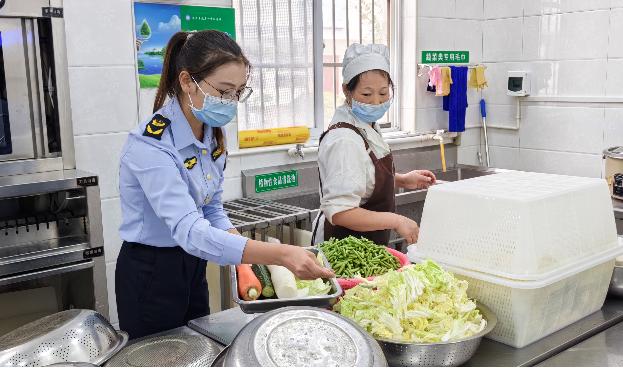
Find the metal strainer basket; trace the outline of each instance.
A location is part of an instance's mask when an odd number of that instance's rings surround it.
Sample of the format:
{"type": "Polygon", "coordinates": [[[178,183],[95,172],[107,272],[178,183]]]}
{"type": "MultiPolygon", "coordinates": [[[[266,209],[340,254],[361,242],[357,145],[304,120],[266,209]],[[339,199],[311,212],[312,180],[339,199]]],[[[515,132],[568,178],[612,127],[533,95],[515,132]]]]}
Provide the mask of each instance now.
{"type": "Polygon", "coordinates": [[[210,366],[217,355],[221,352],[222,348],[219,344],[208,338],[201,335],[191,335],[179,334],[177,335],[159,336],[142,340],[131,345],[122,350],[105,364],[108,367],[161,367],[167,366],[188,367],[203,367],[210,366]]]}
{"type": "Polygon", "coordinates": [[[426,366],[459,366],[466,362],[473,356],[480,344],[482,338],[490,332],[491,332],[497,323],[497,317],[488,308],[477,302],[477,307],[486,321],[487,325],[484,330],[477,334],[465,339],[443,343],[404,343],[381,340],[377,339],[385,355],[390,366],[401,366],[405,367],[426,366]]]}
{"type": "Polygon", "coordinates": [[[27,324],[0,337],[0,366],[44,366],[67,362],[89,363],[96,365],[102,364],[111,357],[127,343],[128,335],[123,332],[117,332],[109,322],[100,314],[91,310],[72,309],[47,316],[27,324]]]}

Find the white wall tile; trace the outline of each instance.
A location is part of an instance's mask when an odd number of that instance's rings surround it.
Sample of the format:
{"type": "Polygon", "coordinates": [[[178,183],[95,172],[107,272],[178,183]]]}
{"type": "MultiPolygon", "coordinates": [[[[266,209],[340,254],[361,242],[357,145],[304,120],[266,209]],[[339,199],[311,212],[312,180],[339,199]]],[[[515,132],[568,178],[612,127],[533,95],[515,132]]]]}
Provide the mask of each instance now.
{"type": "Polygon", "coordinates": [[[611,10],[610,14],[609,29],[609,41],[608,56],[609,58],[618,57],[623,57],[623,8],[611,10]]]}
{"type": "Polygon", "coordinates": [[[520,169],[524,171],[528,171],[588,177],[601,177],[601,173],[602,159],[601,155],[597,155],[574,153],[539,150],[523,149],[520,149],[520,169]]]}
{"type": "Polygon", "coordinates": [[[532,17],[523,17],[522,43],[523,41],[522,50],[522,60],[535,60],[539,59],[540,51],[541,50],[540,37],[541,17],[537,16],[532,17]]]}
{"type": "Polygon", "coordinates": [[[606,123],[604,135],[604,148],[612,147],[617,146],[623,146],[623,108],[605,108],[605,119],[606,123]]]}
{"type": "Polygon", "coordinates": [[[460,147],[474,146],[475,145],[479,146],[481,143],[481,129],[477,128],[467,129],[465,132],[460,133],[460,147]]]}
{"type": "Polygon", "coordinates": [[[119,165],[122,148],[127,138],[127,133],[115,133],[112,134],[80,136],[74,137],[76,162],[77,168],[83,170],[97,174],[99,176],[100,190],[100,194],[103,199],[113,197],[119,196],[118,183],[118,179],[119,165]]]}
{"type": "Polygon", "coordinates": [[[484,0],[484,15],[485,19],[507,18],[514,17],[521,17],[523,14],[523,0],[484,0]]]}
{"type": "Polygon", "coordinates": [[[235,199],[242,198],[243,196],[242,184],[242,180],[240,176],[236,177],[226,178],[223,185],[223,201],[227,201],[235,199]]]}
{"type": "Polygon", "coordinates": [[[67,0],[63,3],[64,11],[68,64],[72,66],[99,65],[134,65],[135,44],[133,36],[132,1],[120,0],[101,1],[97,0],[67,0]]]}
{"type": "Polygon", "coordinates": [[[516,126],[516,105],[505,105],[491,104],[487,103],[487,124],[495,126],[513,127],[516,126]]]}
{"type": "Polygon", "coordinates": [[[623,8],[623,0],[612,0],[611,3],[611,7],[614,8],[623,8]]]}
{"type": "Polygon", "coordinates": [[[515,61],[521,59],[522,55],[522,18],[508,18],[510,19],[490,20],[484,21],[483,30],[483,62],[515,61]]]}
{"type": "Polygon", "coordinates": [[[456,0],[456,17],[460,19],[472,19],[479,20],[483,19],[484,15],[484,0],[456,0]]]}
{"type": "Polygon", "coordinates": [[[457,160],[458,164],[479,166],[480,164],[478,158],[478,154],[480,146],[459,146],[457,150],[457,160]]]}
{"type": "Polygon", "coordinates": [[[419,0],[415,1],[412,1],[417,3],[417,13],[419,17],[430,17],[451,18],[455,18],[455,5],[457,0],[419,0]]]}
{"type": "Polygon", "coordinates": [[[137,104],[136,93],[135,70],[133,66],[123,66],[119,67],[69,67],[69,74],[73,129],[75,135],[127,131],[130,130],[137,125],[137,104]]]}
{"type": "Polygon", "coordinates": [[[109,319],[112,324],[118,324],[118,311],[116,302],[115,285],[115,276],[116,262],[106,263],[106,272],[108,293],[109,313],[109,319]]]}
{"type": "Polygon", "coordinates": [[[442,97],[436,96],[434,92],[429,92],[426,90],[429,79],[428,76],[428,69],[424,69],[423,75],[417,78],[415,85],[416,91],[416,108],[440,108],[442,105],[442,97]]]}
{"type": "Polygon", "coordinates": [[[101,204],[104,241],[105,251],[105,258],[107,262],[113,262],[117,259],[122,243],[118,230],[122,220],[122,217],[119,198],[111,198],[102,200],[101,204]]]}
{"type": "Polygon", "coordinates": [[[157,89],[141,89],[138,95],[139,103],[139,117],[138,121],[140,122],[147,121],[153,114],[153,108],[155,97],[156,97],[157,89]]]}
{"type": "Polygon", "coordinates": [[[448,113],[443,111],[441,108],[427,108],[423,109],[416,109],[416,131],[421,132],[427,132],[434,131],[440,129],[448,129],[448,113]]]}
{"type": "Polygon", "coordinates": [[[611,59],[607,61],[606,96],[623,96],[623,59],[611,59]]]}
{"type": "Polygon", "coordinates": [[[521,141],[521,148],[537,149],[553,151],[563,151],[598,154],[603,150],[604,109],[600,108],[533,106],[527,106],[522,109],[522,117],[520,133],[521,141]]]}
{"type": "Polygon", "coordinates": [[[524,15],[535,15],[559,13],[609,9],[611,5],[610,0],[524,0],[524,15]]]}
{"type": "Polygon", "coordinates": [[[241,165],[241,157],[239,156],[234,157],[228,156],[227,161],[227,165],[224,173],[226,178],[240,177],[241,165]]]}
{"type": "Polygon", "coordinates": [[[424,18],[418,17],[417,32],[417,45],[416,43],[418,61],[421,59],[421,50],[450,50],[454,49],[455,31],[453,28],[456,20],[435,18],[424,18]]]}
{"type": "Polygon", "coordinates": [[[482,118],[481,116],[479,104],[470,104],[467,109],[466,112],[466,120],[465,125],[468,126],[480,125],[481,123],[482,118]]]}
{"type": "Polygon", "coordinates": [[[572,60],[537,62],[531,63],[531,72],[529,76],[531,80],[532,91],[531,95],[543,95],[552,96],[556,95],[567,96],[604,96],[606,91],[606,79],[607,63],[605,59],[600,59],[596,60],[572,60]]]}
{"type": "MultiPolygon", "coordinates": [[[[519,170],[521,166],[520,159],[520,149],[518,148],[495,146],[489,146],[490,161],[491,167],[514,170],[519,170]]],[[[483,156],[483,160],[486,160],[485,156],[483,156]]]]}
{"type": "Polygon", "coordinates": [[[478,63],[482,61],[482,21],[468,20],[457,20],[454,25],[455,33],[456,31],[454,50],[469,50],[470,54],[470,63],[478,63]]]}
{"type": "MultiPolygon", "coordinates": [[[[489,128],[487,132],[489,144],[490,146],[494,146],[516,148],[520,147],[520,135],[519,131],[512,130],[489,128]]],[[[482,141],[484,144],[484,139],[482,141]]]]}
{"type": "Polygon", "coordinates": [[[605,25],[609,22],[610,11],[593,11],[587,12],[571,13],[541,16],[539,54],[540,59],[585,59],[606,58],[608,50],[608,29],[605,25]]]}

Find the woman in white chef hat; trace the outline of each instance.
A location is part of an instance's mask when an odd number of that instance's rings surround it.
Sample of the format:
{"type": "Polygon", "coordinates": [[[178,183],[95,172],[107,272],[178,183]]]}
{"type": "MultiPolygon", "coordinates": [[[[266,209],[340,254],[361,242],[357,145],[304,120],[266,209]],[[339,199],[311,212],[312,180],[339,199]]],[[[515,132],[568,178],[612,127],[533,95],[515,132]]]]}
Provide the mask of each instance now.
{"type": "Polygon", "coordinates": [[[318,157],[320,178],[321,210],[314,224],[314,244],[333,237],[339,239],[352,235],[358,237],[363,236],[378,244],[387,245],[393,229],[410,244],[417,241],[419,230],[417,222],[395,213],[395,188],[417,189],[426,188],[435,183],[436,178],[432,172],[425,170],[417,170],[402,174],[396,173],[390,148],[383,138],[377,121],[385,115],[393,100],[393,84],[390,72],[389,51],[387,46],[379,44],[362,45],[353,43],[346,51],[343,61],[343,89],[346,99],[344,104],[337,108],[328,128],[321,136],[318,157]]]}

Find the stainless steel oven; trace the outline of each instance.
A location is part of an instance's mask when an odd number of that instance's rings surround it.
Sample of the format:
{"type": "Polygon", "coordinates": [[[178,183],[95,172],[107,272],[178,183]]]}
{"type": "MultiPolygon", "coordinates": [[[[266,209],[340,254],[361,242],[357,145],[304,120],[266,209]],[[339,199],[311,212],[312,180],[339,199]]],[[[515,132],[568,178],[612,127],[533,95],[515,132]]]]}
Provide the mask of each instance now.
{"type": "Polygon", "coordinates": [[[68,86],[67,69],[61,1],[40,0],[4,1],[4,6],[0,7],[0,176],[75,168],[68,86]]]}
{"type": "Polygon", "coordinates": [[[4,332],[43,315],[70,308],[93,308],[108,317],[108,301],[98,178],[92,174],[76,170],[75,165],[66,55],[62,0],[0,0],[0,312],[0,335],[4,332]]]}

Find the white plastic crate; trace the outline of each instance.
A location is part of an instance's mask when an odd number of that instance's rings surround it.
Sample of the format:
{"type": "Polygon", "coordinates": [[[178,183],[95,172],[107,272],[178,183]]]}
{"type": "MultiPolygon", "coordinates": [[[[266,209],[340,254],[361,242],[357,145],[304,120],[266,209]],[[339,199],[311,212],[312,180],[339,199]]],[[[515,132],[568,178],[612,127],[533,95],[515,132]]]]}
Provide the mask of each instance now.
{"type": "Polygon", "coordinates": [[[599,179],[512,171],[434,186],[428,192],[424,207],[419,238],[417,245],[420,256],[441,261],[448,264],[516,280],[536,280],[548,278],[559,268],[576,264],[593,255],[607,251],[617,246],[617,237],[612,205],[606,181],[599,179]]]}
{"type": "MultiPolygon", "coordinates": [[[[469,297],[475,299],[490,308],[497,315],[498,323],[494,329],[487,337],[500,342],[517,348],[521,348],[565,327],[599,310],[602,306],[606,296],[615,261],[615,257],[623,252],[623,240],[621,245],[602,255],[586,259],[584,266],[575,270],[567,269],[550,278],[536,281],[521,281],[506,279],[440,263],[446,269],[454,273],[457,278],[467,280],[469,284],[467,293],[469,297]]],[[[414,263],[423,260],[416,255],[412,245],[409,250],[409,257],[414,263]]]]}

